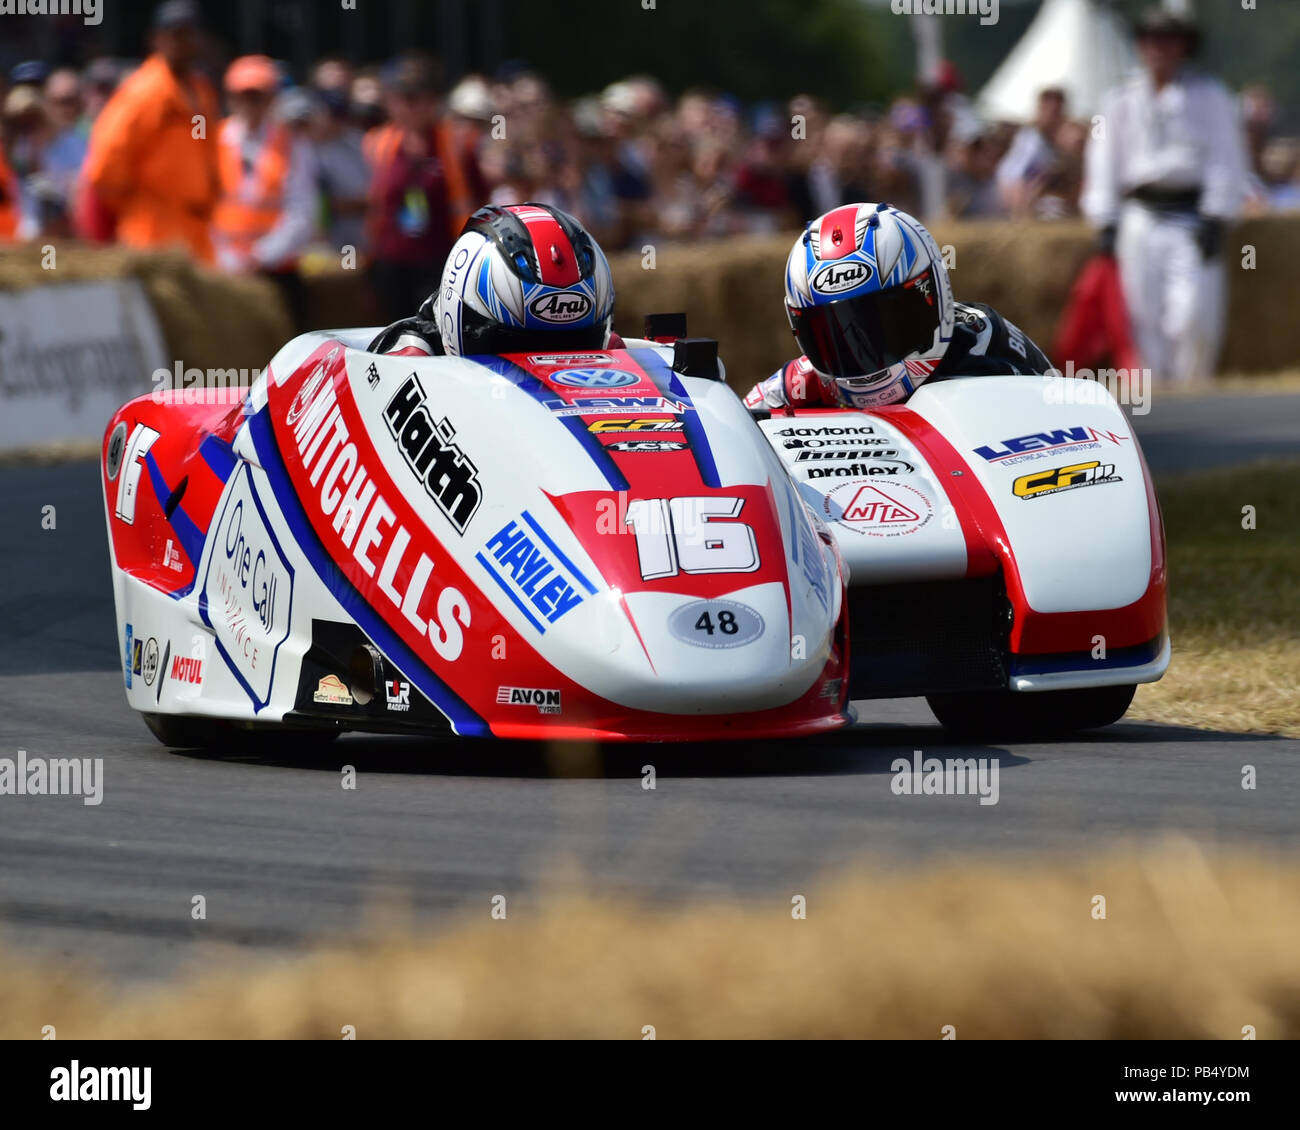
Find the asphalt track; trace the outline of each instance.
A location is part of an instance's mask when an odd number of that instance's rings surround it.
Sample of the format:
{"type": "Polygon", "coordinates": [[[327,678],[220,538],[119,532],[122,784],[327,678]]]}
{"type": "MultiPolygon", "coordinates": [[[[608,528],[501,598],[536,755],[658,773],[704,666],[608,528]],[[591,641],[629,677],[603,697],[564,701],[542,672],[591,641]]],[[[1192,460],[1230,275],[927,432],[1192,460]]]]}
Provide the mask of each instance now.
{"type": "MultiPolygon", "coordinates": [[[[949,746],[921,700],[866,704],[857,728],[816,741],[750,746],[622,748],[561,757],[543,747],[349,737],[313,756],[218,756],[170,752],[157,743],[124,701],[115,638],[104,526],[93,463],[0,469],[0,756],[104,758],[104,800],[92,808],[73,797],[0,796],[0,937],[50,958],[94,963],[121,977],[153,977],[220,946],[268,953],[299,947],[322,933],[364,927],[381,905],[395,901],[433,923],[463,912],[487,916],[493,895],[506,895],[513,919],[566,885],[658,898],[733,894],[772,899],[773,913],[788,913],[790,894],[808,891],[821,874],[866,856],[896,868],[936,854],[1069,852],[1174,830],[1205,839],[1293,850],[1300,845],[1300,742],[1126,722],[1070,743],[949,746]],[[917,749],[940,756],[998,757],[1000,802],[982,807],[976,797],[907,797],[891,792],[891,761],[917,749]],[[357,766],[357,790],[340,788],[340,765],[357,766]],[[1255,765],[1260,787],[1243,791],[1241,769],[1255,765]],[[207,920],[191,919],[191,899],[205,896],[207,920]],[[42,507],[56,506],[57,527],[41,530],[42,507]],[[657,769],[657,789],[640,787],[645,764],[657,769]]],[[[1150,462],[1159,471],[1300,452],[1300,396],[1167,401],[1137,424],[1150,462]]]]}

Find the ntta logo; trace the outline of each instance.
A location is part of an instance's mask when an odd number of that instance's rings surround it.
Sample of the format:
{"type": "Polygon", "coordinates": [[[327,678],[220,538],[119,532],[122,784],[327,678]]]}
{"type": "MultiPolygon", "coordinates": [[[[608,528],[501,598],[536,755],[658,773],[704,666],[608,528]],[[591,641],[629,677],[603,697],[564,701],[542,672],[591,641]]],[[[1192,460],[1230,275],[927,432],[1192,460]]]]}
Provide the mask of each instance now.
{"type": "Polygon", "coordinates": [[[638,383],[640,379],[637,374],[617,369],[587,368],[578,368],[559,371],[549,376],[549,380],[556,384],[574,388],[594,389],[622,387],[638,383]]]}

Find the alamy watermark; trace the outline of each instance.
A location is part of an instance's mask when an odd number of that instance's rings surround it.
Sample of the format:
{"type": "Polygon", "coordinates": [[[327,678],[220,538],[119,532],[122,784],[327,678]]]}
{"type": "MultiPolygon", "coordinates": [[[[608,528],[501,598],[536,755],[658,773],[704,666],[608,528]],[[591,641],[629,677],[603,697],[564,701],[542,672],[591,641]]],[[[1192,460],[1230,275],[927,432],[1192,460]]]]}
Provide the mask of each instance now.
{"type": "Polygon", "coordinates": [[[17,758],[0,758],[0,796],[42,796],[47,795],[80,796],[85,806],[99,806],[103,799],[103,758],[56,758],[28,757],[26,750],[17,750],[17,758]]]}
{"type": "Polygon", "coordinates": [[[184,367],[183,362],[177,359],[172,369],[158,368],[150,375],[154,386],[151,397],[158,404],[221,405],[233,406],[242,403],[252,386],[264,373],[263,369],[207,368],[184,367]]]}
{"type": "Polygon", "coordinates": [[[891,11],[897,15],[977,15],[981,25],[997,24],[999,17],[999,0],[890,0],[891,11]]]}
{"type": "Polygon", "coordinates": [[[1042,375],[1046,378],[1068,378],[1046,380],[1044,386],[1044,402],[1049,404],[1090,405],[1106,403],[1108,396],[1120,404],[1130,406],[1133,415],[1149,414],[1152,373],[1150,369],[1106,368],[1099,369],[1077,368],[1070,360],[1063,369],[1050,368],[1042,375]]]}
{"type": "Polygon", "coordinates": [[[101,0],[0,0],[0,16],[10,15],[43,16],[80,16],[88,27],[101,24],[103,16],[101,0]]]}
{"type": "Polygon", "coordinates": [[[898,758],[891,763],[891,790],[895,795],[916,796],[945,795],[978,795],[980,806],[997,805],[999,797],[999,760],[986,758],[923,758],[921,750],[915,750],[912,759],[898,758]]]}

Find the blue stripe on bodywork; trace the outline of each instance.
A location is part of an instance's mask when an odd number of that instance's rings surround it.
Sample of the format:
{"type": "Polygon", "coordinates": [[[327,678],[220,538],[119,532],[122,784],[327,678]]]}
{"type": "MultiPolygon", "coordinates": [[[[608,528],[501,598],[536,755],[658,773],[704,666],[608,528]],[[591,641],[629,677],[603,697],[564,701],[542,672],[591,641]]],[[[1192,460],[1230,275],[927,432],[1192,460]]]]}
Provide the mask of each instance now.
{"type": "Polygon", "coordinates": [[[224,483],[228,482],[238,463],[238,458],[230,444],[216,436],[209,434],[200,442],[199,453],[216,476],[224,483]]]}
{"type": "Polygon", "coordinates": [[[656,350],[642,347],[627,351],[646,372],[666,396],[680,401],[692,409],[683,414],[683,430],[705,486],[715,488],[721,485],[715,459],[708,440],[707,431],[699,414],[680,380],[679,374],[672,370],[656,350]]]}
{"type": "Polygon", "coordinates": [[[476,553],[476,559],[525,617],[540,633],[545,634],[546,628],[530,612],[518,596],[481,553],[476,553]]]}
{"type": "Polygon", "coordinates": [[[1009,675],[1014,676],[1029,676],[1033,675],[1102,670],[1122,670],[1126,668],[1140,667],[1153,662],[1158,658],[1164,646],[1166,635],[1162,634],[1143,644],[1110,650],[1105,659],[1092,659],[1089,652],[1059,655],[1010,655],[1009,660],[1009,675]]]}
{"type": "Polygon", "coordinates": [[[249,418],[248,427],[275,499],[297,545],[327,589],[375,644],[451,722],[457,734],[469,736],[492,736],[487,723],[427,666],[364,598],[326,551],[312,527],[293,486],[278,450],[267,408],[249,418]]]}
{"type": "MultiPolygon", "coordinates": [[[[580,416],[554,417],[561,422],[579,442],[604,476],[610,488],[615,491],[627,491],[630,485],[617,465],[580,416]]],[[[483,355],[467,358],[477,364],[503,377],[544,406],[547,400],[555,399],[557,394],[539,379],[522,368],[500,357],[483,355]]]]}
{"type": "MultiPolygon", "coordinates": [[[[185,506],[176,506],[169,517],[175,537],[196,569],[199,565],[199,558],[203,557],[203,543],[207,537],[185,511],[185,506]]],[[[156,460],[150,452],[144,458],[144,466],[148,467],[149,479],[161,507],[166,507],[166,502],[172,495],[172,489],[168,485],[156,460]]],[[[172,596],[185,596],[185,593],[172,593],[172,596]]],[[[186,593],[195,586],[191,583],[186,593]]]]}

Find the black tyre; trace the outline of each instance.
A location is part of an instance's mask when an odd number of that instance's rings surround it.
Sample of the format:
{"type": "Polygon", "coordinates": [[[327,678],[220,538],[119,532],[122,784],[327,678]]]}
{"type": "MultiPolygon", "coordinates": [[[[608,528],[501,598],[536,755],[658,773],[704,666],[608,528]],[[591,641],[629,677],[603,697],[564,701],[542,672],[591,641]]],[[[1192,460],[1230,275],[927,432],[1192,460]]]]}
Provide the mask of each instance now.
{"type": "Polygon", "coordinates": [[[1095,688],[1025,693],[1008,691],[975,693],[939,694],[927,696],[929,706],[944,727],[958,736],[986,740],[1006,738],[1040,738],[1106,726],[1119,720],[1129,707],[1136,689],[1133,684],[1095,688]]]}
{"type": "Polygon", "coordinates": [[[250,728],[215,719],[143,712],[142,717],[150,730],[161,743],[170,748],[265,752],[276,750],[287,752],[327,745],[340,735],[338,730],[301,730],[278,727],[250,728]]]}

